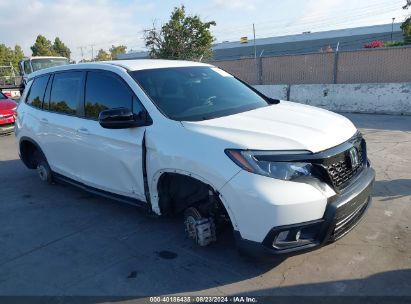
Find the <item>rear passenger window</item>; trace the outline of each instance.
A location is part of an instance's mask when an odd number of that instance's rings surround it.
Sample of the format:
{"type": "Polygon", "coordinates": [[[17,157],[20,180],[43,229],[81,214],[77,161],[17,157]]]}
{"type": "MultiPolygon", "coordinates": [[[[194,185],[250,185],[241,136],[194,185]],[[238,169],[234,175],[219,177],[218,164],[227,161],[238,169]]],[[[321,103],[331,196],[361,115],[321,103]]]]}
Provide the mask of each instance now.
{"type": "Polygon", "coordinates": [[[39,108],[41,109],[44,98],[44,96],[49,77],[49,75],[45,75],[35,79],[31,87],[26,100],[26,103],[34,107],[39,108]]]}
{"type": "Polygon", "coordinates": [[[83,72],[79,72],[70,72],[58,73],[54,75],[51,91],[50,98],[50,111],[72,115],[75,115],[77,111],[77,104],[81,93],[82,77],[83,72]]]}
{"type": "Polygon", "coordinates": [[[85,93],[85,115],[87,118],[98,119],[99,113],[105,110],[122,107],[132,110],[133,95],[130,89],[116,76],[105,72],[95,72],[88,72],[87,77],[85,93]]]}

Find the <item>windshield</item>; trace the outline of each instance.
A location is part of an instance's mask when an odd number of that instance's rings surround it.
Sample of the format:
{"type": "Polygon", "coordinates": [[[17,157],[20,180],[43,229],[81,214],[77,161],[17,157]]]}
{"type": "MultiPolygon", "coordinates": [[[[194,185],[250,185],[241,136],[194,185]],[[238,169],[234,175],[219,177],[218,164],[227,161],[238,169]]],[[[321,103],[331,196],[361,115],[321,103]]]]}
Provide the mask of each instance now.
{"type": "Polygon", "coordinates": [[[36,71],[47,68],[52,67],[64,65],[69,64],[68,59],[64,58],[49,58],[45,59],[32,59],[31,62],[33,70],[33,72],[36,71]]]}
{"type": "Polygon", "coordinates": [[[0,99],[7,99],[7,98],[0,90],[0,99]]]}
{"type": "Polygon", "coordinates": [[[170,68],[146,70],[131,72],[132,76],[145,91],[157,106],[165,115],[171,119],[181,121],[196,121],[210,119],[230,115],[263,107],[268,105],[267,101],[262,97],[231,75],[217,68],[211,67],[182,67],[178,68],[170,68]]]}

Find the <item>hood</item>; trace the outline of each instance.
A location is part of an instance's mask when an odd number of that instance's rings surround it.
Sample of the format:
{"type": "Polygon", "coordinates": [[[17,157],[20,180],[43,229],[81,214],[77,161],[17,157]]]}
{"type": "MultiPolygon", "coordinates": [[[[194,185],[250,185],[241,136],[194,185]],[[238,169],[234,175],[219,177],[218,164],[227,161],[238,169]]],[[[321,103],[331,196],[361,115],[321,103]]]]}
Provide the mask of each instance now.
{"type": "Polygon", "coordinates": [[[18,105],[17,104],[17,103],[10,99],[0,99],[0,110],[1,112],[5,111],[9,112],[18,105]]]}
{"type": "Polygon", "coordinates": [[[346,141],[354,135],[357,130],[350,120],[338,114],[319,108],[286,101],[279,102],[281,103],[262,108],[228,116],[204,121],[192,122],[183,122],[184,127],[192,131],[214,137],[227,141],[227,148],[255,149],[256,150],[307,150],[314,153],[325,150],[338,145],[346,141]]]}

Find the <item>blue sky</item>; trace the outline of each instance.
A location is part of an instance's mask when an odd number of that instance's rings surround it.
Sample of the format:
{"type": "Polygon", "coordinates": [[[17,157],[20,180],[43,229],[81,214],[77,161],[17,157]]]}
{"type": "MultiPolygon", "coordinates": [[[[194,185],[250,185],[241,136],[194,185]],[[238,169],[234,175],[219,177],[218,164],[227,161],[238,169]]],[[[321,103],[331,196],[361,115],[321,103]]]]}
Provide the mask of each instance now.
{"type": "Polygon", "coordinates": [[[36,36],[41,33],[52,40],[58,35],[71,49],[75,60],[81,59],[81,46],[85,58],[91,58],[91,44],[95,51],[101,48],[107,49],[113,44],[125,44],[129,49],[144,50],[143,30],[151,27],[154,21],[159,25],[167,21],[173,7],[184,4],[188,13],[200,15],[204,20],[216,20],[217,26],[212,30],[217,42],[238,40],[242,36],[252,37],[252,24],[255,23],[257,38],[294,34],[306,31],[323,31],[351,27],[390,23],[393,16],[397,22],[402,22],[408,12],[400,8],[405,4],[406,0],[289,0],[285,1],[273,0],[210,0],[206,1],[196,0],[165,1],[157,0],[151,1],[141,0],[23,0],[0,0],[0,42],[8,45],[21,44],[27,56],[31,53],[29,48],[34,42],[36,36]]]}

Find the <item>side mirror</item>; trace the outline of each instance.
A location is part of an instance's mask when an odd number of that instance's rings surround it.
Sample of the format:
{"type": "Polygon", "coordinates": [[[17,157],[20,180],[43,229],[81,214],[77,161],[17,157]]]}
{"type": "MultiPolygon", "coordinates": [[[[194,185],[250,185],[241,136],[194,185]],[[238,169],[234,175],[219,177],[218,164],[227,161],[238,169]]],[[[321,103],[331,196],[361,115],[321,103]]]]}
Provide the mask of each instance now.
{"type": "Polygon", "coordinates": [[[119,129],[132,128],[150,125],[153,123],[151,119],[146,111],[142,111],[138,114],[134,114],[130,109],[124,108],[116,108],[114,109],[106,110],[101,112],[98,119],[100,124],[103,128],[112,129],[119,129]]]}

